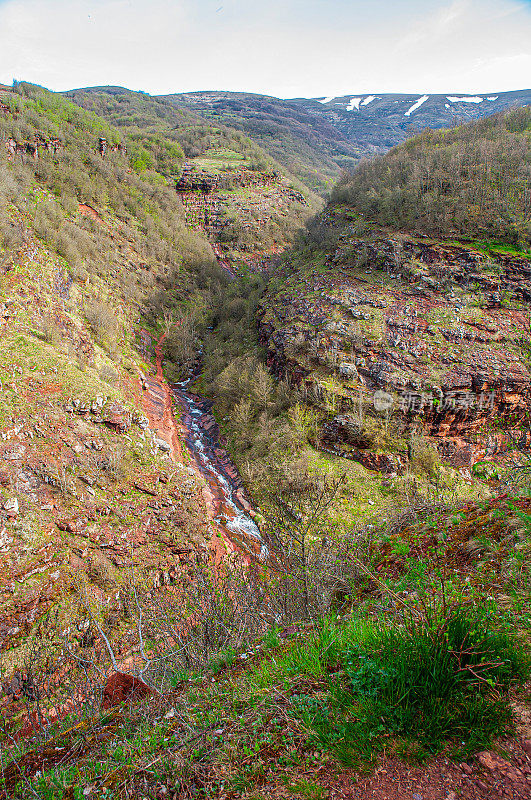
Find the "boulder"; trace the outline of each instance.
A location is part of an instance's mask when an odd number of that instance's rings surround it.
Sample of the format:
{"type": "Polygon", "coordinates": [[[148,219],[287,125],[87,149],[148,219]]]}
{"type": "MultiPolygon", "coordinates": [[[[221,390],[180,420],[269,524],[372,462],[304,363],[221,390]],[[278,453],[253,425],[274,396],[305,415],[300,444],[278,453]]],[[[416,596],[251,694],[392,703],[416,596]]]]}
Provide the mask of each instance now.
{"type": "Polygon", "coordinates": [[[153,694],[153,690],[140,679],[134,676],[125,673],[117,672],[108,677],[103,693],[102,708],[107,709],[112,708],[127,700],[131,699],[138,700],[153,694]]]}
{"type": "Polygon", "coordinates": [[[19,512],[19,503],[17,498],[10,498],[4,503],[3,508],[7,511],[16,516],[19,512]]]}

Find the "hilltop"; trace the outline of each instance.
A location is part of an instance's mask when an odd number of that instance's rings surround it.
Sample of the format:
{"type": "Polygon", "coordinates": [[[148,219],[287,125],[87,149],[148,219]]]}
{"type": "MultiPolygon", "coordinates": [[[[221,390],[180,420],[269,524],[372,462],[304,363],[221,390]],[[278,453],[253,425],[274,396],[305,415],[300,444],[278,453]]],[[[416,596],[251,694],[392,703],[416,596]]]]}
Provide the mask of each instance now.
{"type": "Polygon", "coordinates": [[[514,108],[531,104],[531,90],[507,92],[496,92],[480,95],[452,92],[445,94],[385,94],[380,93],[318,98],[309,100],[300,98],[289,101],[328,123],[344,136],[347,141],[354,142],[368,154],[375,148],[381,152],[400,143],[413,134],[427,128],[435,129],[448,128],[514,108]]]}
{"type": "Polygon", "coordinates": [[[494,93],[480,96],[451,93],[444,95],[367,94],[311,99],[298,98],[282,100],[272,97],[242,93],[218,92],[197,92],[173,95],[167,97],[179,110],[194,111],[241,129],[316,190],[325,191],[330,187],[330,178],[338,178],[340,170],[351,170],[363,158],[382,153],[425,128],[448,128],[512,108],[531,104],[531,90],[524,91],[494,93]]]}
{"type": "Polygon", "coordinates": [[[163,131],[165,136],[180,142],[187,155],[196,154],[194,148],[215,130],[223,129],[228,147],[232,136],[239,139],[237,150],[241,149],[244,133],[248,152],[256,160],[266,154],[270,164],[276,162],[290,175],[318,194],[327,195],[343,170],[352,170],[363,158],[382,153],[425,128],[435,129],[452,127],[515,107],[521,107],[531,103],[531,91],[504,92],[478,96],[461,94],[425,95],[378,94],[310,99],[282,99],[258,94],[210,91],[152,96],[118,87],[90,87],[65,93],[77,103],[102,115],[115,124],[133,126],[137,135],[154,135],[163,131]]]}

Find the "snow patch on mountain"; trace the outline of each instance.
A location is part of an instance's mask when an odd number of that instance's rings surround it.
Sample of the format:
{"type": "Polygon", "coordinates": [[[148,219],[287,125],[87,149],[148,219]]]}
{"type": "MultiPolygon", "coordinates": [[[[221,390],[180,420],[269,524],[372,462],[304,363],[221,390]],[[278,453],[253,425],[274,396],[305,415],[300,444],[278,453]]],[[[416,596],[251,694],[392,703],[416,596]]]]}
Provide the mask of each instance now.
{"type": "Polygon", "coordinates": [[[447,96],[448,100],[453,103],[458,102],[474,103],[477,104],[483,102],[485,98],[478,96],[463,97],[451,96],[447,96]]]}
{"type": "Polygon", "coordinates": [[[376,96],[372,95],[370,95],[361,102],[361,106],[365,106],[372,102],[373,100],[377,99],[376,96]]]}
{"type": "Polygon", "coordinates": [[[333,96],[331,97],[327,97],[323,99],[319,99],[318,102],[322,104],[327,104],[336,98],[333,96]]]}
{"type": "Polygon", "coordinates": [[[359,97],[352,97],[349,104],[346,108],[347,111],[350,111],[359,110],[360,104],[363,98],[359,97]]]}
{"type": "Polygon", "coordinates": [[[408,117],[409,116],[415,112],[419,107],[429,99],[429,95],[425,95],[421,97],[406,111],[404,116],[408,117]]]}

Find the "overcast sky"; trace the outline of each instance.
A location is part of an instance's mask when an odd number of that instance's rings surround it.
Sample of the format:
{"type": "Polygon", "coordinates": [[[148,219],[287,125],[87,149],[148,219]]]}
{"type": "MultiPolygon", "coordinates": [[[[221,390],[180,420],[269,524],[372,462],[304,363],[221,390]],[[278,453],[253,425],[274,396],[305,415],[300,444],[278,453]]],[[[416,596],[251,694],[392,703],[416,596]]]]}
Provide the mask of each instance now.
{"type": "Polygon", "coordinates": [[[436,93],[481,93],[531,88],[531,0],[262,0],[36,0],[0,0],[0,82],[11,84],[12,78],[38,83],[56,91],[91,85],[118,85],[155,94],[210,89],[254,92],[284,97],[313,97],[377,92],[436,93]]]}

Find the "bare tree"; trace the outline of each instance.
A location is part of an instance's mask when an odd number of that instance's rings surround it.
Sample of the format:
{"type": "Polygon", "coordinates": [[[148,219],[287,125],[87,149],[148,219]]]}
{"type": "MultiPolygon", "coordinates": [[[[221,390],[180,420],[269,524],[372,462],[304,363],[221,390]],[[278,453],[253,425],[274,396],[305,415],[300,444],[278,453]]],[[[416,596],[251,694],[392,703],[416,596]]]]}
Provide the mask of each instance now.
{"type": "MultiPolygon", "coordinates": [[[[309,568],[312,543],[323,534],[327,513],[346,481],[344,474],[337,478],[329,478],[323,475],[314,477],[304,473],[287,482],[269,495],[267,508],[265,512],[269,525],[269,532],[275,542],[279,554],[289,574],[300,588],[304,619],[310,619],[311,613],[310,581],[309,568]]],[[[284,597],[284,604],[286,612],[288,586],[285,582],[284,597]]]]}

